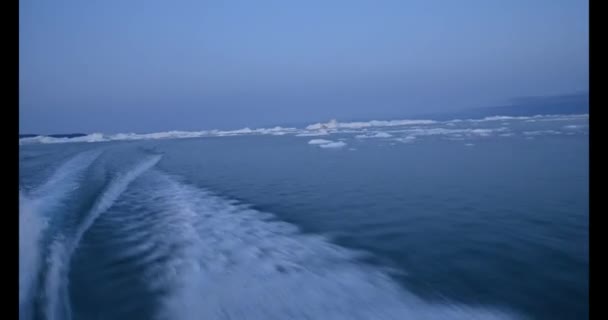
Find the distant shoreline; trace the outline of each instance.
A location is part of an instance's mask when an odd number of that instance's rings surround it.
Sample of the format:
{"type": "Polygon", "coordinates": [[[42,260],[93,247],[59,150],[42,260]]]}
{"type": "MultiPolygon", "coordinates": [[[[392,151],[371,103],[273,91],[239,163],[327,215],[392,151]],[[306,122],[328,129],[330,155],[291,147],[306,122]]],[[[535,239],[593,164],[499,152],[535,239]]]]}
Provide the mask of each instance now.
{"type": "MultiPolygon", "coordinates": [[[[577,120],[588,119],[589,113],[581,114],[565,114],[522,116],[511,116],[497,115],[480,118],[474,117],[457,118],[449,120],[417,120],[413,119],[391,120],[373,120],[362,122],[340,122],[333,120],[326,123],[319,123],[311,124],[303,128],[285,127],[261,128],[252,129],[248,127],[236,130],[223,131],[217,130],[189,131],[166,131],[142,134],[132,133],[105,134],[101,133],[83,134],[57,134],[50,136],[32,136],[19,139],[19,145],[26,144],[44,143],[93,142],[126,141],[141,140],[173,139],[251,135],[293,135],[303,137],[321,136],[341,132],[354,132],[351,130],[359,130],[366,131],[368,127],[372,129],[379,128],[405,126],[417,126],[438,125],[453,126],[457,123],[466,122],[476,123],[491,121],[506,121],[513,120],[530,122],[564,120],[577,120]]],[[[441,130],[451,130],[444,128],[435,128],[441,130]]],[[[421,130],[418,126],[412,130],[421,130]]]]}
{"type": "MultiPolygon", "coordinates": [[[[383,117],[373,117],[377,120],[408,119],[426,119],[438,121],[442,121],[456,119],[478,119],[495,116],[508,116],[515,117],[545,115],[577,115],[589,113],[589,97],[588,93],[578,93],[576,94],[571,94],[552,96],[524,97],[515,99],[511,105],[485,107],[469,108],[461,110],[448,112],[438,112],[422,114],[399,115],[395,115],[383,117]]],[[[19,134],[19,139],[40,137],[61,138],[76,138],[86,136],[90,134],[78,133],[70,133],[68,134],[19,134]]],[[[343,119],[349,122],[368,122],[370,117],[359,118],[343,119]]],[[[312,122],[305,123],[295,123],[288,125],[296,127],[305,126],[312,122]]]]}

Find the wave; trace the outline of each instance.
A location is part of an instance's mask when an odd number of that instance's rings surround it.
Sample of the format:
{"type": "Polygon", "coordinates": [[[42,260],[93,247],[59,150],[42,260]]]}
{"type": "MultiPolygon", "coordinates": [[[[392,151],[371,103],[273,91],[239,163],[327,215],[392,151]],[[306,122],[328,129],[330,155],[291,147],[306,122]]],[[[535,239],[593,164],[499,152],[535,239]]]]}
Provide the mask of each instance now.
{"type": "Polygon", "coordinates": [[[415,141],[416,140],[416,136],[412,136],[408,135],[408,136],[397,138],[394,139],[395,141],[403,143],[411,143],[415,141]]]}
{"type": "Polygon", "coordinates": [[[326,130],[316,130],[318,131],[310,132],[304,132],[296,134],[295,136],[301,137],[316,136],[323,136],[331,134],[326,130]]]}
{"type": "Polygon", "coordinates": [[[313,139],[309,141],[308,144],[316,145],[323,144],[331,143],[334,141],[323,139],[313,139]]]}
{"type": "Polygon", "coordinates": [[[41,249],[40,244],[42,235],[47,227],[49,218],[47,215],[63,202],[78,185],[79,180],[84,172],[100,155],[101,151],[89,151],[78,154],[59,166],[45,182],[31,191],[27,195],[20,189],[19,196],[19,289],[20,318],[29,318],[28,311],[31,300],[30,293],[36,290],[36,279],[40,266],[41,249]]]}
{"type": "Polygon", "coordinates": [[[25,319],[29,317],[28,312],[29,311],[30,293],[35,291],[35,279],[37,275],[39,267],[40,251],[39,243],[42,233],[46,227],[46,220],[35,212],[21,191],[19,197],[19,293],[20,319],[25,319]]]}
{"type": "Polygon", "coordinates": [[[48,208],[63,200],[66,195],[78,187],[78,181],[81,177],[84,171],[103,153],[99,150],[81,152],[59,166],[45,182],[31,191],[28,198],[31,200],[32,204],[40,207],[43,206],[48,208]]]}
{"type": "Polygon", "coordinates": [[[137,218],[114,215],[116,219],[130,219],[130,224],[114,221],[126,238],[140,241],[121,254],[146,260],[155,255],[154,263],[148,263],[141,276],[151,292],[159,292],[155,319],[394,319],[507,319],[512,315],[487,308],[465,306],[446,302],[442,304],[427,302],[406,291],[394,282],[385,271],[357,262],[364,253],[337,246],[320,236],[303,234],[294,225],[276,220],[274,216],[224,198],[181,181],[177,178],[153,169],[133,189],[130,194],[129,204],[138,207],[137,218]],[[156,245],[143,245],[152,237],[156,245]],[[138,216],[145,211],[149,213],[144,217],[138,216]]]}
{"type": "Polygon", "coordinates": [[[566,125],[561,128],[568,130],[588,129],[588,125],[566,125]]]}
{"type": "Polygon", "coordinates": [[[499,133],[508,131],[509,129],[505,127],[494,128],[490,129],[484,128],[470,129],[472,128],[456,129],[451,129],[438,127],[436,128],[418,128],[395,131],[393,132],[403,132],[413,137],[420,136],[448,135],[459,136],[465,135],[468,136],[489,136],[494,133],[499,133]]]}
{"type": "Polygon", "coordinates": [[[225,131],[219,130],[191,131],[170,131],[144,134],[126,133],[111,134],[95,133],[83,136],[73,138],[41,136],[22,138],[19,141],[20,145],[29,144],[47,144],[83,142],[91,143],[96,142],[122,141],[141,140],[181,139],[188,138],[213,137],[223,137],[253,134],[266,135],[283,135],[297,132],[297,129],[293,128],[273,127],[275,128],[264,128],[254,129],[246,128],[235,130],[229,130],[225,131]]]}
{"type": "Polygon", "coordinates": [[[69,264],[69,257],[67,251],[65,238],[59,236],[54,239],[50,245],[46,262],[48,267],[44,280],[44,300],[45,314],[47,319],[63,319],[68,320],[72,317],[69,302],[69,297],[67,291],[67,276],[68,272],[67,264],[69,264]]]}
{"type": "Polygon", "coordinates": [[[525,131],[524,130],[523,135],[528,136],[548,135],[557,135],[562,134],[562,132],[554,130],[539,130],[535,131],[525,131]]]}
{"type": "Polygon", "coordinates": [[[299,137],[316,136],[322,136],[340,132],[358,132],[367,128],[382,127],[405,127],[419,125],[425,126],[439,124],[443,124],[451,126],[460,123],[474,123],[504,121],[525,121],[529,122],[544,121],[567,121],[588,119],[589,114],[580,114],[578,115],[546,115],[524,116],[494,116],[477,119],[456,119],[444,121],[428,120],[373,120],[365,122],[340,122],[333,120],[326,123],[317,123],[309,125],[304,128],[286,128],[282,127],[250,129],[246,128],[235,130],[171,131],[144,134],[128,133],[108,134],[98,133],[72,138],[61,138],[45,136],[28,137],[19,139],[19,145],[38,144],[99,142],[120,141],[145,140],[176,139],[211,137],[224,137],[246,135],[274,135],[278,136],[292,134],[299,137]]]}
{"type": "Polygon", "coordinates": [[[393,136],[389,133],[387,132],[375,132],[377,133],[366,135],[357,135],[354,137],[360,139],[373,138],[389,138],[393,136]]]}
{"type": "Polygon", "coordinates": [[[583,119],[587,119],[590,115],[586,114],[538,114],[540,115],[528,116],[490,116],[479,119],[457,119],[445,121],[446,123],[463,122],[484,122],[516,120],[524,121],[528,120],[563,121],[583,119]]]}
{"type": "Polygon", "coordinates": [[[345,142],[341,141],[336,141],[321,139],[312,139],[307,143],[313,145],[317,145],[322,148],[341,148],[347,145],[345,142]]]}
{"type": "MultiPolygon", "coordinates": [[[[114,314],[134,313],[133,308],[153,313],[145,318],[168,319],[383,319],[504,319],[513,317],[509,313],[482,307],[472,307],[448,302],[430,303],[406,291],[392,280],[386,271],[358,262],[363,253],[341,247],[320,236],[301,233],[295,225],[279,221],[273,216],[211,193],[153,168],[161,159],[162,155],[151,155],[111,179],[93,204],[85,217],[72,234],[61,234],[49,242],[41,301],[44,314],[47,319],[71,319],[72,307],[68,292],[70,267],[76,268],[71,261],[85,233],[91,232],[100,236],[103,243],[113,243],[112,258],[116,264],[103,264],[95,274],[106,272],[114,274],[106,281],[99,281],[99,290],[119,296],[109,301],[120,301],[125,292],[112,292],[123,281],[149,287],[140,294],[153,293],[156,309],[131,301],[128,305],[112,305],[114,314]],[[136,272],[125,273],[125,265],[136,272]],[[143,278],[141,282],[134,281],[132,277],[143,278]],[[125,205],[132,209],[124,210],[125,205]]],[[[23,224],[34,229],[37,224],[23,224]]],[[[23,204],[29,203],[22,193],[23,204]]],[[[21,215],[27,212],[24,206],[21,215]]]]}
{"type": "Polygon", "coordinates": [[[120,195],[126,190],[130,183],[159,162],[162,156],[156,155],[148,157],[124,173],[116,176],[112,179],[106,188],[97,199],[82,223],[78,227],[74,235],[70,237],[59,236],[52,242],[49,255],[47,259],[48,269],[46,277],[45,298],[46,316],[50,319],[69,319],[71,316],[69,298],[67,293],[68,281],[68,277],[70,261],[83,236],[101,214],[110,208],[120,195]]]}
{"type": "Polygon", "coordinates": [[[438,121],[430,120],[391,120],[385,121],[377,120],[373,120],[366,122],[339,122],[335,120],[332,120],[326,123],[320,123],[312,124],[306,127],[307,130],[334,129],[346,128],[349,129],[356,129],[372,127],[385,127],[398,126],[417,125],[434,124],[438,121]]]}
{"type": "Polygon", "coordinates": [[[321,144],[318,146],[321,148],[341,148],[346,146],[347,145],[345,142],[341,141],[336,141],[338,142],[333,142],[321,144]]]}

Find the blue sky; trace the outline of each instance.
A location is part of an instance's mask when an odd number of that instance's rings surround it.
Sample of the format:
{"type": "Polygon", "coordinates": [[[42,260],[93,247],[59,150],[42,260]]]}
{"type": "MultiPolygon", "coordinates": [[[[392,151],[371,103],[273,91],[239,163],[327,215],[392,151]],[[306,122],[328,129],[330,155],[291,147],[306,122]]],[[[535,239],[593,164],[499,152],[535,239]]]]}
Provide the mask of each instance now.
{"type": "Polygon", "coordinates": [[[588,1],[554,0],[386,1],[382,0],[234,1],[139,1],[20,0],[20,131],[40,133],[69,132],[142,132],[266,126],[276,124],[314,122],[327,119],[392,118],[425,113],[503,104],[515,97],[563,94],[588,90],[588,1]]]}

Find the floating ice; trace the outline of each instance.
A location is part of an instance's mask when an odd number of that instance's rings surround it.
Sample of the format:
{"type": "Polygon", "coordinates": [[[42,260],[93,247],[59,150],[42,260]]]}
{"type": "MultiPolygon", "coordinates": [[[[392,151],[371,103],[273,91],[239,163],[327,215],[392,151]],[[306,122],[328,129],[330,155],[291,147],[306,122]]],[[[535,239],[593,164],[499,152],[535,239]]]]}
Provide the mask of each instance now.
{"type": "Polygon", "coordinates": [[[385,132],[376,132],[376,133],[368,135],[358,135],[355,137],[361,139],[370,138],[389,138],[393,136],[389,133],[385,132]]]}
{"type": "MultiPolygon", "coordinates": [[[[323,136],[335,133],[357,133],[357,138],[389,138],[391,133],[404,132],[412,136],[442,135],[459,134],[482,136],[489,136],[496,132],[508,131],[503,121],[501,128],[457,128],[456,123],[460,126],[469,123],[476,125],[486,122],[492,122],[510,120],[534,123],[538,121],[578,121],[588,119],[588,113],[579,115],[547,115],[525,116],[495,116],[478,119],[457,119],[445,121],[423,120],[375,120],[364,122],[340,122],[333,120],[326,123],[318,123],[309,125],[302,129],[281,127],[252,129],[248,127],[236,130],[172,131],[142,134],[130,133],[107,134],[95,133],[80,137],[70,138],[59,138],[43,136],[24,138],[19,139],[19,145],[40,143],[44,144],[78,142],[96,142],[130,140],[172,139],[214,137],[224,137],[244,135],[273,135],[278,136],[290,134],[303,137],[310,136],[323,136]],[[363,134],[369,128],[381,128],[383,127],[399,127],[389,133],[385,131],[372,134],[363,134]],[[435,125],[441,125],[446,127],[439,127],[435,125]]],[[[578,125],[568,125],[563,128],[569,130],[576,130],[578,125]]],[[[582,124],[580,128],[587,126],[582,124]]]]}
{"type": "Polygon", "coordinates": [[[333,143],[332,142],[331,140],[319,139],[313,139],[308,142],[308,144],[318,145],[321,144],[333,143]]]}

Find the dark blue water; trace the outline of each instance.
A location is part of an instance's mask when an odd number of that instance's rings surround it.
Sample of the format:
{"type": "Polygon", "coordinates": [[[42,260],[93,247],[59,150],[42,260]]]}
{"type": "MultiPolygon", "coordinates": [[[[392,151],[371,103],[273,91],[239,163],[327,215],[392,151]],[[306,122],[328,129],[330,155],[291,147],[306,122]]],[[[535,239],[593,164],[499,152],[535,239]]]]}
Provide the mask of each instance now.
{"type": "Polygon", "coordinates": [[[372,128],[340,128],[325,136],[251,135],[182,139],[22,145],[20,151],[21,226],[20,243],[20,298],[22,319],[329,319],[472,319],[477,318],[588,319],[588,117],[559,119],[519,119],[372,128]],[[308,144],[313,138],[345,143],[327,147],[327,143],[308,144]]]}

